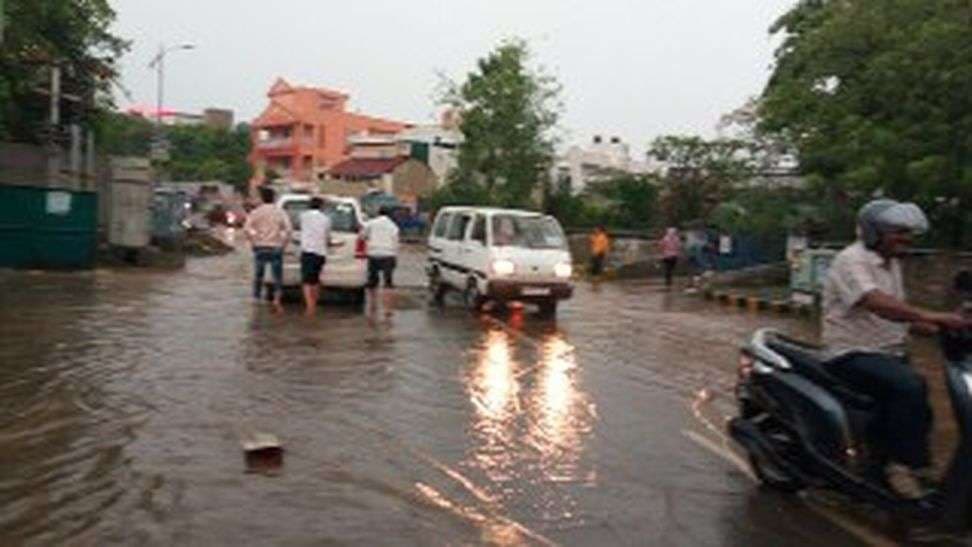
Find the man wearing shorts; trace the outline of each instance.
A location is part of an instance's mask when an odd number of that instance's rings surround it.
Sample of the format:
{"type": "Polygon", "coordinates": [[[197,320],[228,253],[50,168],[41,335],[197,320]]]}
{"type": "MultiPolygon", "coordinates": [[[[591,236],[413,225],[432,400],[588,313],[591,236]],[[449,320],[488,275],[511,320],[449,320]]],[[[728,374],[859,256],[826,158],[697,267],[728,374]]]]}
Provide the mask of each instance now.
{"type": "Polygon", "coordinates": [[[393,286],[394,288],[393,275],[396,266],[399,243],[399,227],[390,219],[388,208],[381,208],[378,217],[367,222],[364,227],[361,236],[367,242],[368,278],[369,308],[373,314],[377,309],[377,292],[379,281],[383,281],[385,289],[383,293],[383,304],[386,317],[391,317],[394,297],[393,286]]]}
{"type": "Polygon", "coordinates": [[[322,198],[314,196],[309,203],[309,209],[300,215],[300,235],[301,253],[300,258],[302,286],[307,315],[315,315],[320,293],[320,278],[326,262],[328,247],[330,243],[331,222],[329,217],[322,211],[323,205],[322,198]]]}

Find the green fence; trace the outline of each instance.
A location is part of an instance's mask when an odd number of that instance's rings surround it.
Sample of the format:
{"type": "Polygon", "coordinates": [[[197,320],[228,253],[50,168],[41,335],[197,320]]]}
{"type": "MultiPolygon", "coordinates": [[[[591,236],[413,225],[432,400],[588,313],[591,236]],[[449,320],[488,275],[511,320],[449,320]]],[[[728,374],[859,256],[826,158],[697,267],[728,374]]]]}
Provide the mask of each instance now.
{"type": "Polygon", "coordinates": [[[95,192],[83,192],[52,188],[17,186],[0,186],[0,267],[54,269],[80,269],[93,267],[97,240],[97,201],[95,192]]]}

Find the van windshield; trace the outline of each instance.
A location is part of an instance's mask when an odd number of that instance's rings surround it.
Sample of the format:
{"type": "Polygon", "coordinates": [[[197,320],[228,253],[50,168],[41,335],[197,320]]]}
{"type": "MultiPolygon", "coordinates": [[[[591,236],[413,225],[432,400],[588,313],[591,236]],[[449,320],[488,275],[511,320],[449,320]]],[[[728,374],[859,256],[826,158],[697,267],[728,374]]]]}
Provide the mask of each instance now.
{"type": "Polygon", "coordinates": [[[537,216],[505,215],[493,215],[491,225],[493,246],[507,246],[537,249],[566,249],[566,239],[558,222],[553,217],[537,216]]]}
{"type": "MultiPolygon", "coordinates": [[[[325,201],[322,210],[330,219],[332,223],[332,230],[339,232],[357,232],[359,228],[358,222],[354,207],[349,203],[325,201]]],[[[309,209],[309,200],[292,200],[284,203],[283,208],[290,218],[294,231],[300,231],[300,215],[309,209]]]]}

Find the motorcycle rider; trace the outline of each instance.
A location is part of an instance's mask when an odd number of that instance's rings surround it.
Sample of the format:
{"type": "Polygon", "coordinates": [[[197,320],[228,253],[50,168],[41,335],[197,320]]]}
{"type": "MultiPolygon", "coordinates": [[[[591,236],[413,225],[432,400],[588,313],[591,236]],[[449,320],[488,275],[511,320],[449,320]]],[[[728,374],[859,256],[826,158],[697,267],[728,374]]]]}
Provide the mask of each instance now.
{"type": "Polygon", "coordinates": [[[828,370],[856,390],[869,395],[878,403],[878,414],[875,426],[876,441],[885,449],[889,462],[885,469],[888,484],[900,495],[910,498],[921,497],[925,492],[924,485],[931,481],[928,438],[932,423],[932,412],[927,400],[926,384],[910,365],[905,351],[909,329],[930,334],[942,329],[962,329],[972,327],[972,322],[957,314],[936,312],[907,304],[899,261],[911,245],[913,235],[928,230],[928,221],[918,205],[886,199],[877,199],[866,204],[858,213],[858,240],[840,252],[831,264],[823,289],[822,312],[823,342],[834,357],[828,364],[828,370]]]}

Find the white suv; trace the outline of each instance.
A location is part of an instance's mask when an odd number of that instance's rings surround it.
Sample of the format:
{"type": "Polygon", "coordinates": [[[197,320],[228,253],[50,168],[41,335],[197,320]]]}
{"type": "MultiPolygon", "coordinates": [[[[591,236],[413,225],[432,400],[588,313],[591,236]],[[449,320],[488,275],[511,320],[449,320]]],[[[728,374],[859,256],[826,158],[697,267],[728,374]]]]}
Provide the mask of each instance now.
{"type": "MultiPolygon", "coordinates": [[[[365,249],[365,242],[358,237],[359,231],[363,222],[363,217],[359,203],[355,198],[323,195],[324,204],[322,210],[330,219],[332,224],[331,239],[341,245],[328,248],[327,260],[321,276],[321,282],[325,289],[334,289],[351,292],[355,303],[363,303],[367,278],[367,263],[365,249]]],[[[284,255],[283,282],[284,288],[298,288],[301,283],[300,260],[300,215],[309,209],[311,194],[284,194],[277,200],[277,205],[288,214],[294,229],[293,241],[287,247],[284,255]]]]}
{"type": "Polygon", "coordinates": [[[428,240],[428,260],[426,268],[429,279],[429,287],[436,302],[441,302],[446,291],[450,289],[462,292],[467,307],[477,311],[489,300],[501,303],[513,300],[537,304],[544,315],[554,315],[559,301],[572,297],[572,260],[562,228],[555,218],[537,213],[519,210],[475,207],[445,207],[438,213],[428,240]]]}

